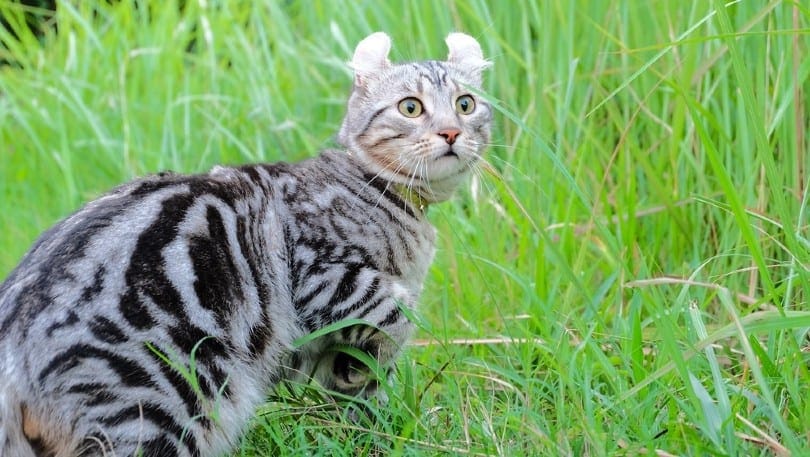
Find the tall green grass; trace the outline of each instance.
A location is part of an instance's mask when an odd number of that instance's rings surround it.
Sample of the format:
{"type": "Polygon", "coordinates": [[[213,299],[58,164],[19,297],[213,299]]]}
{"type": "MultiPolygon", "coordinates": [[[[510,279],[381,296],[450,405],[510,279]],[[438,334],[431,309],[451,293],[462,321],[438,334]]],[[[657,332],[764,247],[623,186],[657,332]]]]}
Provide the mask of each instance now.
{"type": "MultiPolygon", "coordinates": [[[[283,385],[270,396],[237,455],[639,455],[802,455],[810,450],[810,240],[810,120],[810,8],[802,1],[513,1],[304,2],[238,1],[141,2],[117,2],[61,2],[54,19],[59,29],[40,40],[20,30],[18,42],[0,30],[4,57],[19,62],[0,71],[0,276],[8,273],[40,231],[115,184],[158,170],[205,171],[214,164],[301,159],[333,144],[351,82],[346,63],[356,42],[372,31],[383,30],[393,37],[392,61],[444,57],[443,36],[456,29],[475,36],[494,65],[486,76],[485,92],[497,106],[495,135],[487,157],[500,176],[477,175],[455,201],[430,208],[439,233],[438,252],[423,295],[417,339],[398,365],[387,408],[371,407],[371,420],[344,421],[317,389],[283,385]]],[[[1,0],[0,11],[13,18],[20,8],[1,0]]]]}

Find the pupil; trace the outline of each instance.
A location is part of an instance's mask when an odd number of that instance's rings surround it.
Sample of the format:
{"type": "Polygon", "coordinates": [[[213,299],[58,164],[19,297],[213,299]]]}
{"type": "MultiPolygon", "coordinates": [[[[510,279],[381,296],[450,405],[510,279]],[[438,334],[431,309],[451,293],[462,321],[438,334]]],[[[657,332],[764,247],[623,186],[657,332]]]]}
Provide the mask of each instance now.
{"type": "Polygon", "coordinates": [[[415,105],[413,102],[409,102],[406,108],[408,112],[412,114],[415,110],[415,105]]]}
{"type": "Polygon", "coordinates": [[[463,111],[467,111],[468,107],[468,102],[465,100],[464,99],[461,103],[461,107],[463,111]]]}

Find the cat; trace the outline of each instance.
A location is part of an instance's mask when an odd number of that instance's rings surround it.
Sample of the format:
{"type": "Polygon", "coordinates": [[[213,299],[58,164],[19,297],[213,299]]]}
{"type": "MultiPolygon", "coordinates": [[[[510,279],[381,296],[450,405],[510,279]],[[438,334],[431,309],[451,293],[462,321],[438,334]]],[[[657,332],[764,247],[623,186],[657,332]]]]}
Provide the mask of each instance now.
{"type": "Polygon", "coordinates": [[[331,391],[367,399],[379,394],[377,378],[358,359],[336,349],[347,346],[362,351],[389,368],[414,329],[407,316],[416,306],[434,251],[435,231],[425,214],[428,205],[446,200],[477,164],[490,138],[492,106],[478,96],[483,70],[489,66],[476,39],[457,32],[447,36],[448,60],[393,64],[389,62],[390,37],[378,31],[359,42],[350,63],[355,79],[337,141],[344,149],[323,151],[319,156],[295,164],[279,163],[215,168],[200,176],[164,173],[127,183],[94,200],[44,233],[0,286],[0,455],[7,457],[95,455],[216,456],[233,450],[267,392],[282,379],[315,380],[331,391]],[[293,341],[348,318],[368,322],[334,330],[298,349],[293,341]]]}

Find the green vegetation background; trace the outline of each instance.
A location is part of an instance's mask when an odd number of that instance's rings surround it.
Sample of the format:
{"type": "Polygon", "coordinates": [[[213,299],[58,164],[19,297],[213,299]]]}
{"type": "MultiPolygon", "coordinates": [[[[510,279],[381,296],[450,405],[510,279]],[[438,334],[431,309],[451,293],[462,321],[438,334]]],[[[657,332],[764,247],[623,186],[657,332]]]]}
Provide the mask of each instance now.
{"type": "Polygon", "coordinates": [[[17,63],[0,69],[0,277],[7,275],[41,231],[118,183],[159,170],[202,172],[217,164],[304,159],[333,144],[352,79],[346,65],[355,44],[370,32],[384,30],[393,37],[392,61],[445,57],[444,36],[455,29],[475,36],[494,65],[486,76],[486,92],[499,111],[488,161],[501,177],[483,172],[472,179],[456,200],[429,210],[439,232],[438,252],[423,295],[417,340],[399,363],[387,409],[372,409],[372,419],[349,424],[313,389],[286,387],[272,394],[237,455],[639,455],[802,455],[810,442],[809,292],[810,282],[808,126],[810,8],[803,1],[495,1],[187,1],[182,9],[174,1],[61,2],[54,17],[42,10],[28,11],[58,25],[39,40],[19,27],[21,7],[6,0],[0,6],[20,40],[0,29],[1,58],[17,63]]]}

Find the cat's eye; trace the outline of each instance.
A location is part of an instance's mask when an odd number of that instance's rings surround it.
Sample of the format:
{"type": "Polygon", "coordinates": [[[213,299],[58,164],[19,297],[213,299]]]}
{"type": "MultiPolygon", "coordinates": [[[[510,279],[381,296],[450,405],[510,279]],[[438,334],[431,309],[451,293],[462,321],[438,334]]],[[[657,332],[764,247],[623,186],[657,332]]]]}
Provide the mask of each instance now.
{"type": "Polygon", "coordinates": [[[456,100],[456,108],[457,112],[464,114],[470,114],[474,111],[475,107],[475,102],[472,96],[468,95],[463,95],[456,100]]]}
{"type": "Polygon", "coordinates": [[[422,103],[416,98],[408,97],[399,102],[398,108],[401,114],[407,117],[412,118],[418,117],[423,111],[422,103]]]}

